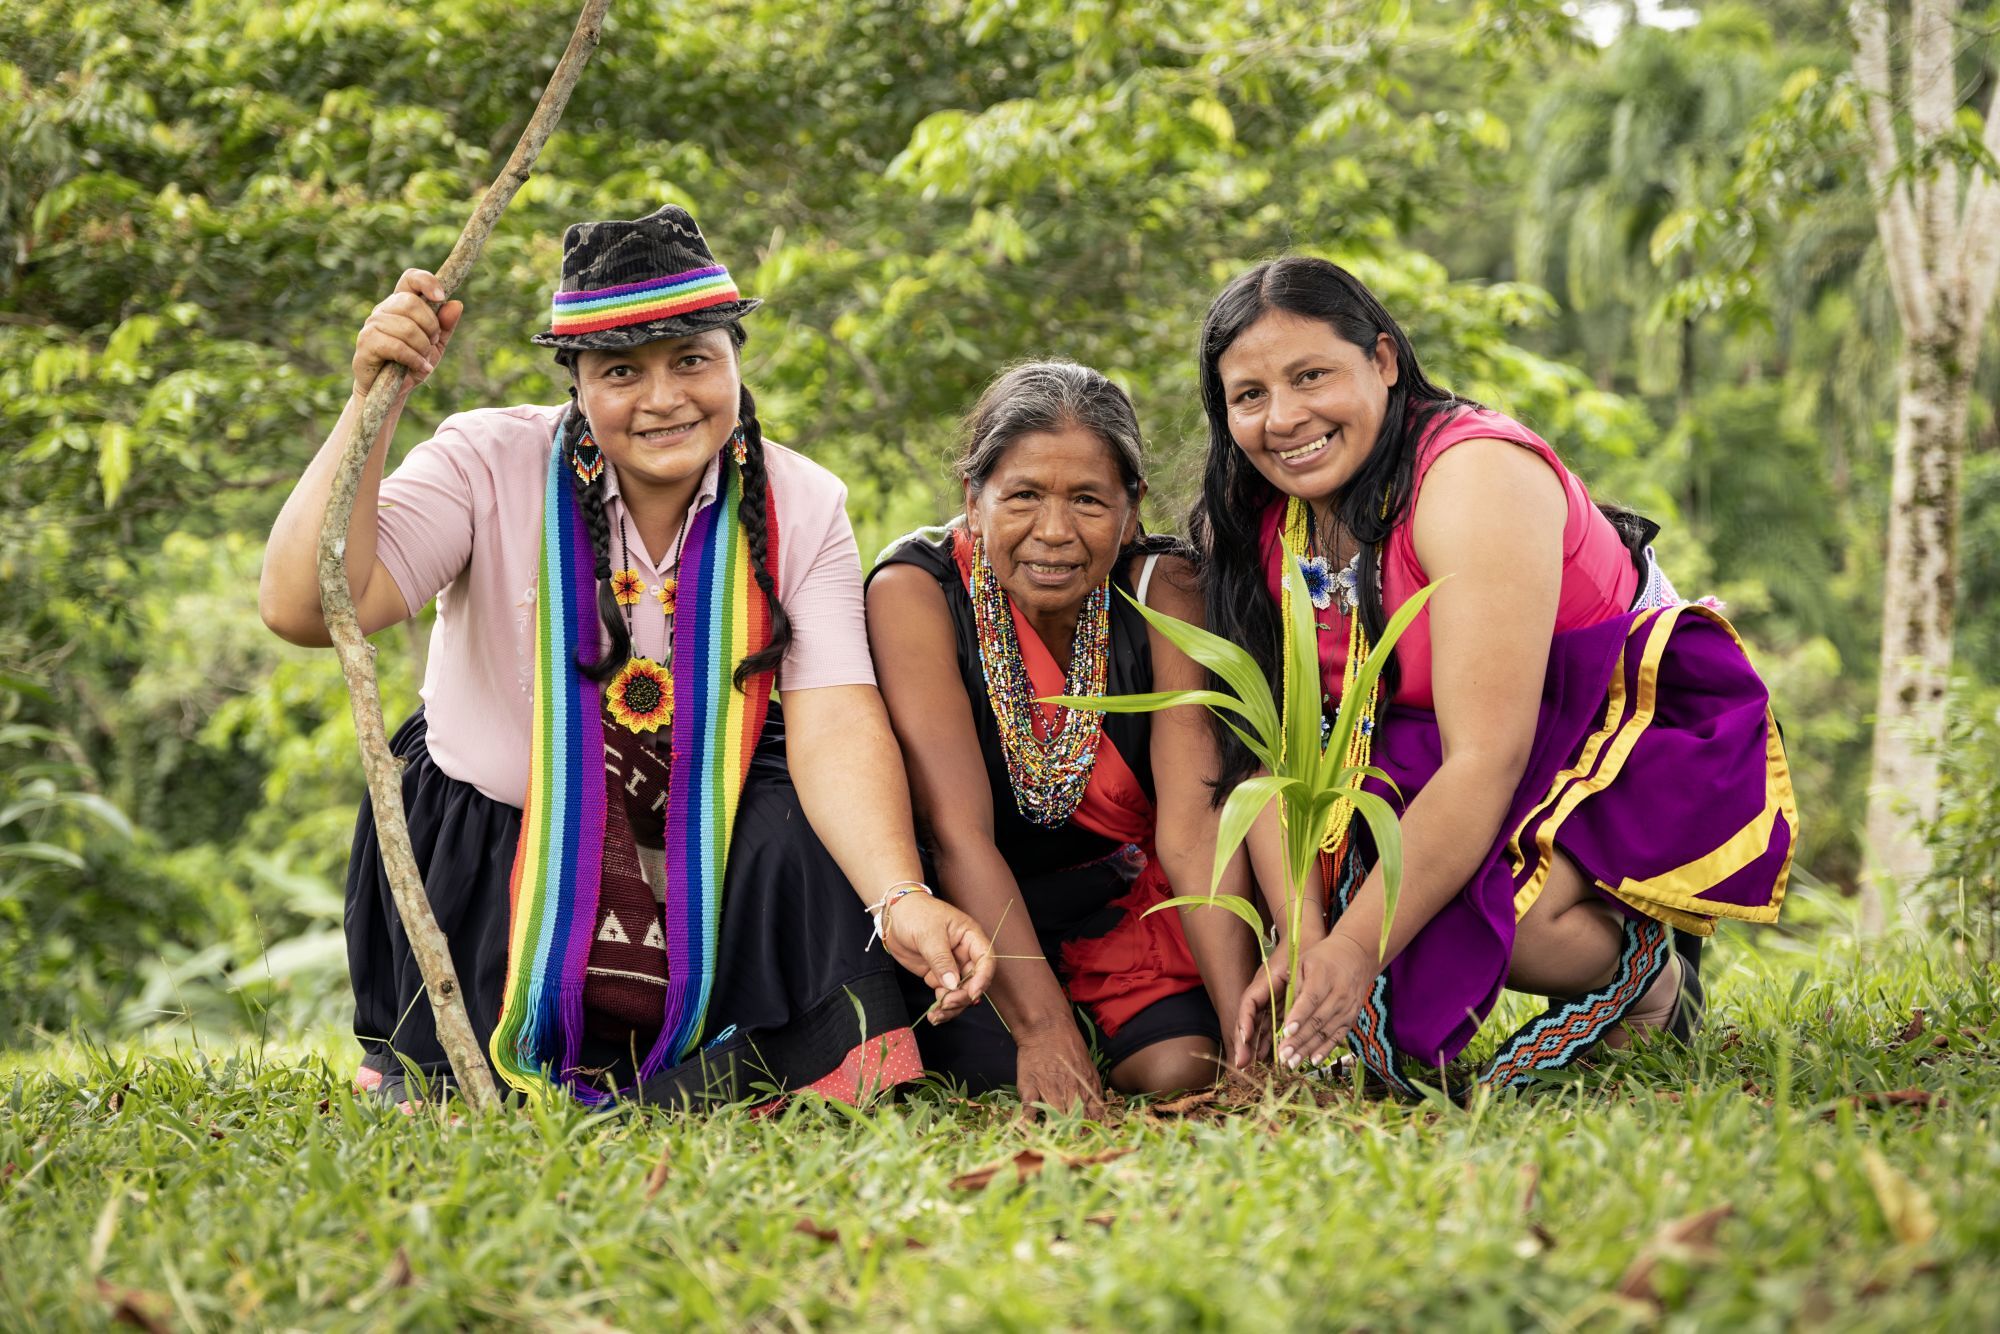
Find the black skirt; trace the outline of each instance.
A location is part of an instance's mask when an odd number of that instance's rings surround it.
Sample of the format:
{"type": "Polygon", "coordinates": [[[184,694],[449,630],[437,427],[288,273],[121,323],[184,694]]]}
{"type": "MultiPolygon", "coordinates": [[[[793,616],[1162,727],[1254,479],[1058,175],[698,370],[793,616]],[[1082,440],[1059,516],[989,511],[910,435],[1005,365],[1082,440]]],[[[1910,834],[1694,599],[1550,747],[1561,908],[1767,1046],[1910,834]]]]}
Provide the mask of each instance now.
{"type": "MultiPolygon", "coordinates": [[[[889,1084],[916,1074],[915,1049],[893,962],[882,948],[866,949],[872,927],[859,898],[806,821],[786,766],[781,714],[775,703],[742,794],[725,879],[715,983],[700,1051],[682,1065],[653,1075],[633,1095],[647,1102],[727,1102],[814,1086],[839,1097],[845,1087],[889,1084]]],[[[404,801],[413,849],[434,914],[448,939],[471,1022],[484,1052],[497,1023],[507,967],[509,887],[522,813],[441,772],[429,754],[421,708],[397,731],[390,748],[404,762],[404,801]]],[[[438,1042],[429,1002],[389,889],[369,800],[363,798],[347,875],[344,926],[355,1004],[355,1032],[364,1049],[361,1080],[395,1101],[409,1097],[409,1073],[432,1085],[449,1083],[449,1064],[438,1042]]],[[[581,1058],[607,1084],[629,1089],[634,1074],[631,1052],[586,1047],[581,1058]]]]}

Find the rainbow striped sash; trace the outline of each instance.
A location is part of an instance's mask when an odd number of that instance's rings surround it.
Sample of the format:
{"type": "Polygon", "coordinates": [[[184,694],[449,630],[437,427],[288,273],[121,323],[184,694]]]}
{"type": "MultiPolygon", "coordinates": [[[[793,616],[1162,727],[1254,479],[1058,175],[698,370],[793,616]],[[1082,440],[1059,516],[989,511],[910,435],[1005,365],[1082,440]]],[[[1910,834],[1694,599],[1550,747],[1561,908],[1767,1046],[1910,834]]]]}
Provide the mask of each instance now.
{"type": "MultiPolygon", "coordinates": [[[[587,1104],[601,1103],[611,1095],[576,1082],[585,971],[597,911],[606,809],[602,688],[575,669],[578,650],[588,662],[602,652],[593,557],[583,517],[566,473],[568,439],[559,431],[548,469],[539,575],[530,780],[510,889],[510,941],[501,1015],[489,1046],[496,1068],[510,1086],[533,1095],[556,1083],[587,1104]]],[[[769,607],[754,581],[748,541],[739,522],[740,480],[735,466],[724,462],[717,499],[693,516],[683,548],[675,622],[673,750],[665,832],[667,887],[664,905],[669,967],[663,1029],[638,1071],[641,1079],[687,1058],[700,1038],[713,988],[723,883],[733,826],[749,764],[765,723],[773,677],[761,673],[737,691],[730,680],[736,663],[769,644],[769,607]]],[[[770,569],[778,566],[779,516],[767,486],[770,569]]]]}

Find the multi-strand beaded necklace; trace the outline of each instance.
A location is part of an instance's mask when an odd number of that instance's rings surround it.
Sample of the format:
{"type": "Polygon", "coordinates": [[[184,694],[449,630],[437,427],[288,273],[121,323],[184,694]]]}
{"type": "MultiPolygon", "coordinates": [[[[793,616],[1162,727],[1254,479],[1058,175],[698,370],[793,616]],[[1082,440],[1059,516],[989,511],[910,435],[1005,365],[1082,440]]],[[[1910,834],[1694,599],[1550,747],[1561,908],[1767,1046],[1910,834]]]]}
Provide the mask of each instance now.
{"type": "MultiPolygon", "coordinates": [[[[1100,735],[1101,711],[1059,708],[1046,741],[1037,732],[1039,709],[1021,651],[1012,608],[988,562],[983,543],[975,540],[970,587],[981,661],[1017,808],[1026,819],[1051,828],[1068,822],[1089,783],[1100,735]]],[[[1085,600],[1077,623],[1065,690],[1072,697],[1101,697],[1107,682],[1109,650],[1109,578],[1085,600]]]]}
{"type": "MultiPolygon", "coordinates": [[[[1342,674],[1340,701],[1351,700],[1370,647],[1359,606],[1358,552],[1355,560],[1330,582],[1337,588],[1349,621],[1347,652],[1342,674]]],[[[1322,587],[1329,587],[1325,577],[1327,562],[1312,550],[1314,543],[1307,503],[1294,495],[1287,500],[1283,529],[1284,558],[1303,567],[1316,563],[1322,587]]],[[[1379,692],[1379,676],[1361,702],[1362,712],[1350,734],[1344,765],[1354,770],[1369,765],[1379,692]]],[[[1338,865],[1345,851],[1356,807],[1343,797],[1329,810],[1320,845],[1338,865]]],[[[1291,626],[1293,588],[1289,578],[1281,582],[1280,625],[1291,626]]],[[[1291,653],[1281,653],[1284,699],[1292,700],[1291,653]]],[[[1316,594],[1315,608],[1325,607],[1316,594]]]]}

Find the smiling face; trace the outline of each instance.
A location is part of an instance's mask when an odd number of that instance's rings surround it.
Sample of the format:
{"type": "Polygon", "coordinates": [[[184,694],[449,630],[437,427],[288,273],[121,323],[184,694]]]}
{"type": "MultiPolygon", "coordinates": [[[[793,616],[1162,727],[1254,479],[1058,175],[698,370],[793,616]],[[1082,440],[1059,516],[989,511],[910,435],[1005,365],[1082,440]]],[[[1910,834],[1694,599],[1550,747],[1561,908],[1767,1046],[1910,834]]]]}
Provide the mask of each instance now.
{"type": "Polygon", "coordinates": [[[985,542],[988,560],[1000,585],[1024,614],[1037,621],[1073,619],[1092,590],[1108,578],[1120,549],[1138,535],[1138,502],[1126,492],[1124,475],[1114,449],[1091,431],[1071,423],[1053,431],[1024,433],[1006,447],[981,487],[966,486],[966,515],[971,532],[985,542]]]}
{"type": "Polygon", "coordinates": [[[718,329],[615,351],[585,350],[578,355],[575,372],[578,399],[596,441],[616,470],[621,491],[632,493],[675,488],[700,474],[736,429],[740,405],[740,381],[736,350],[727,330],[718,329]]]}
{"type": "Polygon", "coordinates": [[[1352,478],[1375,447],[1399,371],[1394,342],[1386,332],[1378,336],[1373,348],[1360,348],[1323,321],[1272,309],[1246,328],[1217,359],[1230,435],[1257,471],[1282,493],[1322,504],[1335,496],[1352,478]]]}

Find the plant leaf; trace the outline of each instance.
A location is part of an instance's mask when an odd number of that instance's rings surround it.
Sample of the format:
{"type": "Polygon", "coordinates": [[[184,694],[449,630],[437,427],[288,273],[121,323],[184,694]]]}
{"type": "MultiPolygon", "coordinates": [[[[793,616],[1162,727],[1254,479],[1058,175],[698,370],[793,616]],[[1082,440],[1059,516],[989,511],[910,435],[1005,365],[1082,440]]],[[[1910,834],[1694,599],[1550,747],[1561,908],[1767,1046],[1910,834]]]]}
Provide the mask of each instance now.
{"type": "Polygon", "coordinates": [[[1298,787],[1298,780],[1280,776],[1260,775],[1242,781],[1229,795],[1219,817],[1210,893],[1218,887],[1229,861],[1247,837],[1255,822],[1271,801],[1298,787]]]}
{"type": "Polygon", "coordinates": [[[1288,623],[1282,627],[1284,634],[1283,650],[1289,662],[1290,696],[1281,703],[1284,711],[1284,763],[1277,771],[1302,780],[1312,789],[1318,789],[1322,749],[1320,745],[1323,690],[1311,599],[1295,558],[1283,561],[1284,580],[1289,592],[1290,614],[1288,623]]]}
{"type": "Polygon", "coordinates": [[[1213,894],[1209,895],[1183,895],[1164,900],[1151,906],[1143,913],[1142,917],[1170,908],[1222,907],[1232,912],[1249,925],[1252,931],[1261,937],[1265,927],[1261,914],[1250,900],[1234,895],[1213,894]]]}
{"type": "Polygon", "coordinates": [[[1423,609],[1441,581],[1435,581],[1416,592],[1388,621],[1380,641],[1373,646],[1358,672],[1352,691],[1340,700],[1327,750],[1329,754],[1344,757],[1349,753],[1353,731],[1358,723],[1361,702],[1367,700],[1384,667],[1393,648],[1410,624],[1423,609]]]}
{"type": "Polygon", "coordinates": [[[1383,912],[1381,934],[1378,944],[1378,961],[1385,955],[1400,895],[1403,858],[1398,817],[1387,801],[1379,795],[1354,787],[1346,792],[1359,814],[1367,821],[1376,845],[1378,863],[1383,875],[1383,912]]]}
{"type": "Polygon", "coordinates": [[[1243,743],[1256,758],[1266,771],[1274,771],[1277,765],[1277,756],[1261,739],[1253,736],[1227,717],[1221,717],[1222,721],[1243,743]]]}
{"type": "Polygon", "coordinates": [[[1187,705],[1204,705],[1212,709],[1229,709],[1247,716],[1248,708],[1236,698],[1223,692],[1202,689],[1142,693],[1097,697],[1054,696],[1038,698],[1037,703],[1087,711],[1113,713],[1135,713],[1154,712],[1187,705]]]}
{"type": "Polygon", "coordinates": [[[1263,673],[1247,650],[1204,629],[1143,605],[1120,589],[1120,594],[1130,601],[1150,625],[1191,660],[1212,672],[1229,685],[1244,706],[1240,711],[1274,749],[1278,733],[1278,708],[1263,673]]]}

